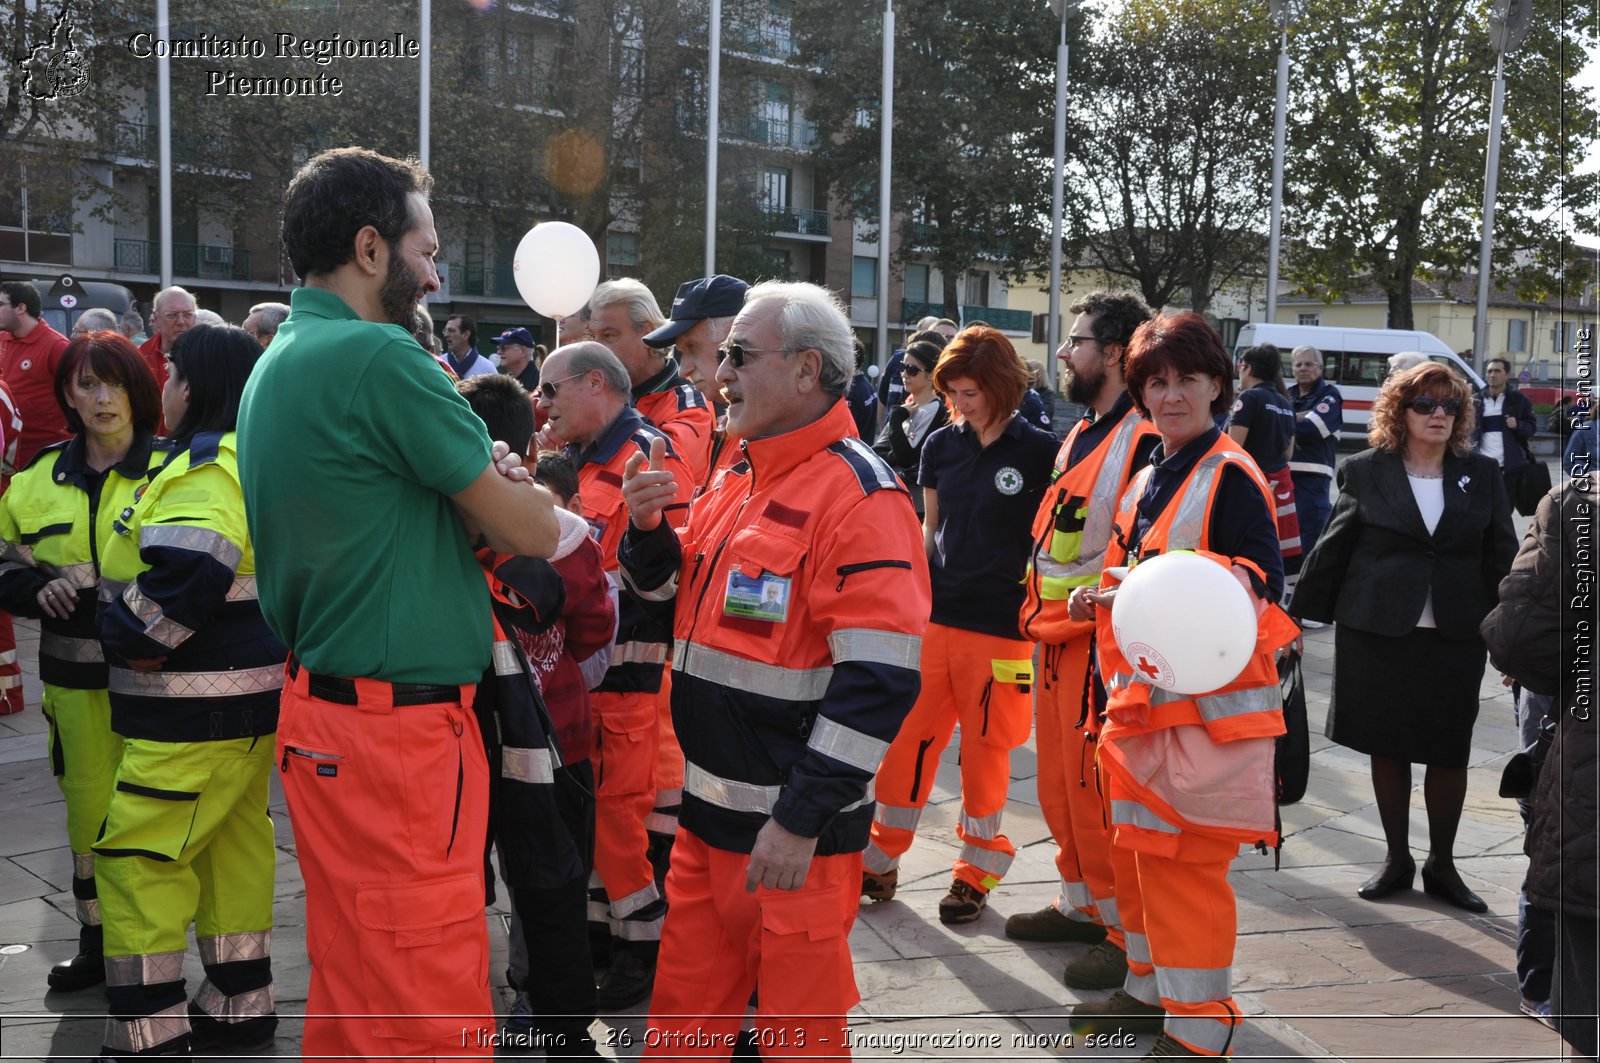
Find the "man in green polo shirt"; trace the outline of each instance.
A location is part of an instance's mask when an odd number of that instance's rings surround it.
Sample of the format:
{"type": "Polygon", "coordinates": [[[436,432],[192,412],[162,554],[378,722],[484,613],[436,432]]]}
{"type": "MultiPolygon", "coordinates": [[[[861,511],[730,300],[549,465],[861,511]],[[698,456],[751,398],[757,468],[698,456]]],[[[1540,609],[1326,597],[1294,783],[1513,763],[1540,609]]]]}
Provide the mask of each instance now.
{"type": "Polygon", "coordinates": [[[470,706],[473,687],[489,665],[492,642],[488,590],[465,527],[500,552],[548,557],[558,536],[551,498],[485,429],[409,330],[416,303],[438,287],[428,174],[415,164],[348,147],[320,154],[298,172],[285,195],[282,236],[294,269],[307,286],[292,293],[291,312],[246,387],[239,427],[239,454],[263,614],[293,654],[278,727],[279,763],[306,888],[308,947],[312,968],[304,1041],[305,1054],[373,1058],[490,1053],[492,1025],[482,881],[489,773],[470,706]]]}

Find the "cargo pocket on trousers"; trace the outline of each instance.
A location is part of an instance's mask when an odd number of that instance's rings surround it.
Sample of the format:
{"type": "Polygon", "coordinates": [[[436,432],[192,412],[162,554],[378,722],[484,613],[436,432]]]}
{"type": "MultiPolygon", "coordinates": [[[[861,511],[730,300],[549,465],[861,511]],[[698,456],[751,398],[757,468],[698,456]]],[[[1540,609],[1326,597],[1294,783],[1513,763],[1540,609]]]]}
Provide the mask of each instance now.
{"type": "Polygon", "coordinates": [[[1035,677],[1032,659],[991,659],[991,679],[986,695],[988,699],[986,716],[987,725],[981,737],[986,744],[997,749],[1014,749],[1026,742],[1033,721],[1032,686],[1035,677]]]}
{"type": "Polygon", "coordinates": [[[162,862],[173,862],[183,855],[195,823],[202,794],[209,780],[209,773],[190,773],[143,781],[119,773],[100,835],[91,849],[102,857],[140,856],[162,862]]]}
{"type": "Polygon", "coordinates": [[[607,703],[603,710],[596,712],[600,754],[598,794],[613,797],[654,791],[654,774],[657,751],[658,711],[654,694],[629,693],[607,703]]]}
{"type": "MultiPolygon", "coordinates": [[[[848,944],[848,932],[859,883],[859,874],[856,883],[840,882],[818,891],[807,888],[794,892],[761,889],[761,969],[777,978],[757,990],[768,1014],[842,1014],[859,1001],[848,944]]],[[[822,869],[814,862],[811,874],[817,875],[822,869]]]]}
{"type": "Polygon", "coordinates": [[[487,982],[488,959],[483,887],[477,875],[464,874],[392,887],[364,887],[357,889],[355,906],[360,942],[358,959],[362,971],[366,1010],[372,1017],[377,1036],[435,1042],[453,1039],[459,1045],[463,1029],[474,1029],[490,1010],[487,982]]]}

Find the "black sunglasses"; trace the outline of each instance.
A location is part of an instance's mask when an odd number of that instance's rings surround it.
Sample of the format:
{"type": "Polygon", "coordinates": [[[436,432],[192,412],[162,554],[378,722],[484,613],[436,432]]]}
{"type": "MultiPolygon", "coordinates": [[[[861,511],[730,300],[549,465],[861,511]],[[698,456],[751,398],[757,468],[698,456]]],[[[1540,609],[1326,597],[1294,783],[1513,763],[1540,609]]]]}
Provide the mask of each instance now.
{"type": "Polygon", "coordinates": [[[1460,401],[1454,398],[1439,400],[1424,396],[1417,396],[1405,404],[1407,408],[1421,415],[1428,416],[1440,408],[1449,417],[1459,416],[1463,406],[1460,401]]]}
{"type": "Polygon", "coordinates": [[[737,343],[730,343],[718,348],[719,361],[726,359],[730,361],[735,370],[743,369],[752,355],[772,353],[788,353],[782,349],[759,349],[749,348],[737,343]]]}
{"type": "Polygon", "coordinates": [[[901,371],[903,376],[910,377],[920,375],[925,372],[921,367],[910,363],[903,363],[901,371]]]}

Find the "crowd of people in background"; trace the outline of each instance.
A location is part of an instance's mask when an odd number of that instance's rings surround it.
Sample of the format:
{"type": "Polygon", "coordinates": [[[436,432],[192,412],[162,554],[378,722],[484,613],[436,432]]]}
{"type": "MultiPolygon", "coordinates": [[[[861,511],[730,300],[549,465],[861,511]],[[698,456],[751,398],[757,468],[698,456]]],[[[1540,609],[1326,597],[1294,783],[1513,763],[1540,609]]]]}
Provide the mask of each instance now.
{"type": "MultiPolygon", "coordinates": [[[[37,619],[52,763],[65,797],[80,941],[48,978],[62,992],[107,985],[106,1057],[266,1049],[276,1033],[270,942],[274,865],[268,773],[280,771],[305,884],[311,977],[304,1051],[374,1059],[493,1050],[485,909],[498,873],[512,908],[509,1038],[555,1058],[599,1058],[589,1027],[596,1014],[651,1001],[649,1058],[834,1056],[856,990],[847,935],[861,901],[893,898],[944,750],[960,730],[960,852],[936,914],[947,925],[979,920],[1016,855],[1003,827],[1012,751],[1036,733],[1039,802],[1057,848],[1058,899],[1005,920],[1009,938],[1088,945],[1061,973],[1069,987],[1113,992],[1073,1008],[1073,1027],[1160,1034],[1148,1057],[1229,1056],[1242,1017],[1231,991],[1236,919],[1228,868],[1239,847],[1279,844],[1272,756],[1284,727],[1279,680],[1303,627],[1337,624],[1329,738],[1368,757],[1388,857],[1358,895],[1373,902],[1413,888],[1408,816],[1413,764],[1425,765],[1426,891],[1469,913],[1487,909],[1454,863],[1473,725],[1489,656],[1514,681],[1531,753],[1570,755],[1526,790],[1533,867],[1525,888],[1523,1005],[1593,1056],[1593,1028],[1561,1017],[1594,1009],[1593,784],[1571,770],[1595,745],[1576,687],[1504,603],[1522,599],[1555,630],[1560,539],[1591,486],[1551,493],[1517,562],[1512,516],[1537,417],[1494,358],[1482,393],[1439,363],[1392,364],[1372,411],[1368,451],[1339,460],[1343,404],[1316,348],[1250,347],[1236,360],[1199,314],[1157,312],[1126,291],[1083,297],[1057,357],[1061,394],[1080,416],[1061,424],[1047,374],[986,323],[921,320],[873,383],[838,298],[815,285],[704,277],[682,283],[667,313],[639,280],[607,280],[546,349],[525,326],[506,329],[488,359],[470,315],[434,323],[423,300],[438,287],[428,174],[413,163],[343,148],[308,161],[286,195],[282,239],[304,287],[229,326],[180,287],[158,292],[148,321],[89,310],[66,338],[44,323],[32,284],[0,283],[0,421],[8,486],[0,502],[0,712],[22,708],[11,614],[37,619]],[[1113,635],[1118,585],[1131,565],[1183,549],[1231,572],[1254,606],[1257,642],[1241,673],[1218,689],[1179,695],[1113,635]],[[1564,887],[1552,861],[1586,848],[1588,895],[1564,887]],[[206,977],[191,997],[181,974],[191,924],[206,977]],[[1587,793],[1588,838],[1571,834],[1572,793],[1587,793]]],[[[1579,462],[1594,454],[1587,424],[1572,437],[1579,462]]]]}

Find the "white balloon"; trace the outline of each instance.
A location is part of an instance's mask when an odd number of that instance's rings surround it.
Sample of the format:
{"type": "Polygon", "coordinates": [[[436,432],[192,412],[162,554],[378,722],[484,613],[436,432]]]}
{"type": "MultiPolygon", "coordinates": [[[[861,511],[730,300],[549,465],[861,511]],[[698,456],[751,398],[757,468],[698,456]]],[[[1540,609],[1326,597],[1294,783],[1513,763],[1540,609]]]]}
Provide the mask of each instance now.
{"type": "Polygon", "coordinates": [[[1136,565],[1117,589],[1111,614],[1114,638],[1139,680],[1176,693],[1191,695],[1207,694],[1232,682],[1248,664],[1257,639],[1256,613],[1250,596],[1229,568],[1191,551],[1174,551],[1136,565]]]}
{"type": "Polygon", "coordinates": [[[513,261],[514,278],[520,295],[529,306],[545,317],[564,317],[575,313],[585,305],[598,283],[600,271],[599,257],[593,241],[579,227],[563,222],[544,222],[530,229],[519,242],[513,261]]]}

